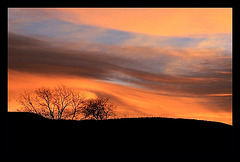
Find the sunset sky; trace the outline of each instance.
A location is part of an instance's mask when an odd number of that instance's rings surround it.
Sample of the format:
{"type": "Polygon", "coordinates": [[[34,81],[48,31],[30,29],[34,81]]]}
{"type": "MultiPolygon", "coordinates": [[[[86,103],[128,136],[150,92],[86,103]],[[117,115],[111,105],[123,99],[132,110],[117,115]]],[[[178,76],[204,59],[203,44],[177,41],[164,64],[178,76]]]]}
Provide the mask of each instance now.
{"type": "Polygon", "coordinates": [[[16,111],[19,107],[16,99],[20,93],[26,90],[32,90],[43,86],[50,87],[63,84],[88,93],[89,97],[110,97],[111,102],[117,105],[117,113],[119,117],[150,117],[154,116],[163,117],[197,119],[222,122],[232,125],[232,8],[226,8],[94,8],[26,8],[8,8],[8,111],[16,111]]]}

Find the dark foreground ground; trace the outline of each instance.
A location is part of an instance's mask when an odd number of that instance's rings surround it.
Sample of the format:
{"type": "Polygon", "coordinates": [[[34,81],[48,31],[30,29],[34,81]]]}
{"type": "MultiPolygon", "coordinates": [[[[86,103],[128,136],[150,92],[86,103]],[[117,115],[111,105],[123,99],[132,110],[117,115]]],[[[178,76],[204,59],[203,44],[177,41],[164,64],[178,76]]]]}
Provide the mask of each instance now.
{"type": "Polygon", "coordinates": [[[189,154],[202,154],[231,155],[233,146],[232,145],[232,126],[220,123],[194,120],[161,118],[141,118],[117,119],[101,121],[59,121],[47,119],[44,118],[35,114],[8,112],[7,133],[7,153],[11,155],[20,154],[65,154],[88,155],[97,155],[101,154],[114,155],[118,154],[131,155],[135,154],[142,155],[166,155],[189,154]]]}

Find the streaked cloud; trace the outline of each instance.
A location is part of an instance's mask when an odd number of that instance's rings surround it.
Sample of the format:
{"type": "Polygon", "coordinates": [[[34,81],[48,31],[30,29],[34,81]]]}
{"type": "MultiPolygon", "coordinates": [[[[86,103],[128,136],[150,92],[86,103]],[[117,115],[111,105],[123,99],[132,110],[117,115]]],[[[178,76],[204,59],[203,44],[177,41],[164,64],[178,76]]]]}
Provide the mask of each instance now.
{"type": "MultiPolygon", "coordinates": [[[[231,56],[219,55],[219,51],[207,50],[202,51],[194,50],[179,50],[155,49],[146,47],[124,48],[113,46],[107,53],[90,51],[86,52],[86,48],[82,51],[71,50],[63,48],[48,46],[48,42],[34,38],[27,37],[9,33],[9,68],[15,70],[26,72],[60,75],[72,75],[94,79],[99,79],[105,81],[110,81],[119,84],[141,88],[169,92],[171,95],[193,97],[200,96],[210,96],[212,94],[231,94],[231,56]],[[118,51],[112,53],[110,51],[118,51]],[[197,54],[198,51],[201,55],[197,54]]],[[[225,111],[229,111],[231,107],[225,107],[225,111]]],[[[106,48],[110,49],[109,44],[106,48]]]]}
{"type": "Polygon", "coordinates": [[[231,24],[232,16],[231,14],[232,10],[231,8],[221,8],[223,9],[215,8],[143,8],[139,9],[125,8],[118,9],[59,9],[57,13],[65,16],[58,16],[67,21],[75,23],[88,24],[101,27],[114,29],[147,34],[156,35],[161,35],[170,36],[195,34],[218,33],[230,33],[232,28],[231,24]]]}
{"type": "MultiPolygon", "coordinates": [[[[33,35],[50,37],[53,39],[71,42],[81,41],[82,42],[107,44],[111,45],[130,46],[158,47],[205,48],[220,48],[224,50],[231,50],[231,30],[227,31],[219,31],[202,33],[200,32],[192,33],[188,31],[193,28],[187,28],[186,31],[189,34],[179,35],[173,34],[169,35],[159,34],[152,35],[147,32],[138,32],[138,30],[126,30],[119,28],[115,28],[107,25],[99,25],[88,21],[96,21],[101,24],[101,19],[106,19],[106,23],[115,24],[107,21],[107,17],[116,16],[111,18],[119,21],[125,21],[122,19],[116,19],[120,13],[127,14],[129,12],[136,15],[138,12],[151,14],[153,11],[158,17],[162,14],[166,16],[173,14],[182,13],[186,16],[192,16],[201,13],[207,14],[208,11],[210,17],[215,19],[214,22],[218,23],[220,15],[216,14],[223,14],[222,19],[229,21],[231,18],[231,9],[226,9],[222,10],[216,9],[184,9],[180,10],[168,9],[170,10],[162,9],[142,9],[118,9],[121,11],[108,9],[64,9],[9,9],[9,31],[15,33],[20,33],[23,35],[33,35]],[[91,18],[95,16],[100,18],[98,19],[91,18]],[[213,18],[215,14],[219,18],[213,18]],[[119,12],[119,14],[115,13],[119,12]]],[[[172,24],[166,25],[170,20],[176,23],[181,20],[171,18],[164,23],[168,28],[172,28],[172,24]]],[[[145,16],[151,19],[151,24],[157,23],[156,18],[146,15],[145,16]]],[[[129,18],[132,15],[128,15],[128,22],[130,19],[132,23],[143,22],[129,18]]],[[[172,32],[175,31],[179,32],[180,28],[178,25],[174,25],[178,29],[168,29],[172,32]]],[[[158,29],[164,24],[159,24],[154,27],[158,29]]],[[[132,25],[138,29],[140,29],[141,25],[132,25]]],[[[197,21],[192,21],[193,24],[200,23],[197,21]]],[[[161,20],[167,18],[161,16],[161,20]]],[[[206,25],[212,24],[207,21],[206,25]]],[[[166,30],[161,30],[165,33],[166,33],[166,30]]],[[[125,23],[120,22],[121,25],[125,23]]],[[[231,24],[230,22],[226,24],[231,24]]]]}

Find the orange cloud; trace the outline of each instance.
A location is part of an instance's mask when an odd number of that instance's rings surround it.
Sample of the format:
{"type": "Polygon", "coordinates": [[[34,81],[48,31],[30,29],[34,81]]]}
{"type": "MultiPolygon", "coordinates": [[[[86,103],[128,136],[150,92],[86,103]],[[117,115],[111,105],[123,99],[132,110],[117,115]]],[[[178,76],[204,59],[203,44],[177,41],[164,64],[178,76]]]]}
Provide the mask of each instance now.
{"type": "MultiPolygon", "coordinates": [[[[88,52],[78,51],[64,46],[60,43],[58,47],[52,47],[47,44],[55,44],[55,42],[42,41],[38,41],[34,38],[22,36],[14,34],[9,34],[9,55],[9,69],[23,72],[62,76],[71,75],[80,78],[88,78],[86,85],[90,84],[89,79],[96,79],[134,87],[138,87],[138,89],[148,89],[155,90],[162,95],[166,94],[170,96],[187,97],[208,97],[214,100],[209,102],[215,104],[213,107],[210,103],[209,109],[225,111],[227,112],[231,111],[231,97],[222,98],[221,94],[232,94],[231,79],[231,55],[227,52],[217,49],[198,49],[184,48],[180,49],[170,48],[131,47],[103,46],[98,47],[103,49],[101,53],[93,51],[89,48],[88,52]],[[218,99],[213,96],[207,96],[210,94],[219,94],[218,99]]],[[[109,92],[101,88],[107,86],[105,85],[94,87],[100,83],[96,84],[90,86],[95,88],[90,90],[100,94],[109,94],[109,92]]],[[[119,94],[111,93],[112,96],[116,96],[119,94]]],[[[107,87],[110,89],[114,89],[114,87],[107,87]]],[[[114,98],[120,99],[120,96],[114,98]]],[[[95,43],[91,46],[95,47],[95,43]]],[[[127,94],[121,94],[124,96],[127,94]]]]}
{"type": "Polygon", "coordinates": [[[57,9],[58,14],[58,18],[75,23],[86,24],[102,27],[126,31],[143,33],[147,34],[158,35],[173,36],[197,34],[229,33],[233,32],[232,31],[232,8],[135,8],[137,9],[129,8],[86,8],[79,9],[75,8],[71,9],[57,9]]]}
{"type": "Polygon", "coordinates": [[[82,90],[87,93],[90,97],[94,97],[98,96],[103,95],[110,97],[113,103],[115,103],[118,105],[117,110],[118,115],[121,117],[127,116],[128,117],[151,116],[169,117],[180,118],[190,118],[224,122],[225,123],[232,124],[231,112],[223,111],[214,111],[208,108],[214,106],[218,109],[217,106],[219,105],[209,105],[209,98],[183,97],[179,97],[168,95],[164,95],[155,91],[143,89],[120,85],[109,82],[84,78],[80,77],[61,76],[47,75],[33,74],[20,72],[9,70],[8,73],[8,111],[15,111],[19,106],[15,100],[22,91],[27,90],[32,90],[43,86],[48,87],[54,87],[58,85],[64,84],[73,88],[82,90]]]}

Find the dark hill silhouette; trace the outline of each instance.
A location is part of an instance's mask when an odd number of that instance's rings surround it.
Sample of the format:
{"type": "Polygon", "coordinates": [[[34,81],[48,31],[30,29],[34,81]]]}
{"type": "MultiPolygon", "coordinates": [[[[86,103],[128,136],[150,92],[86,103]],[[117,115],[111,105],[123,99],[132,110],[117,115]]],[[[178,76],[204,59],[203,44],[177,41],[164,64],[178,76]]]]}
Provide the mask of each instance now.
{"type": "Polygon", "coordinates": [[[38,115],[34,114],[19,112],[8,112],[7,133],[7,147],[8,153],[15,154],[101,154],[149,154],[153,155],[168,154],[218,154],[220,155],[232,153],[232,126],[221,123],[197,120],[181,119],[159,118],[135,118],[115,119],[98,121],[92,120],[77,121],[63,120],[55,120],[47,119],[38,115]]]}

